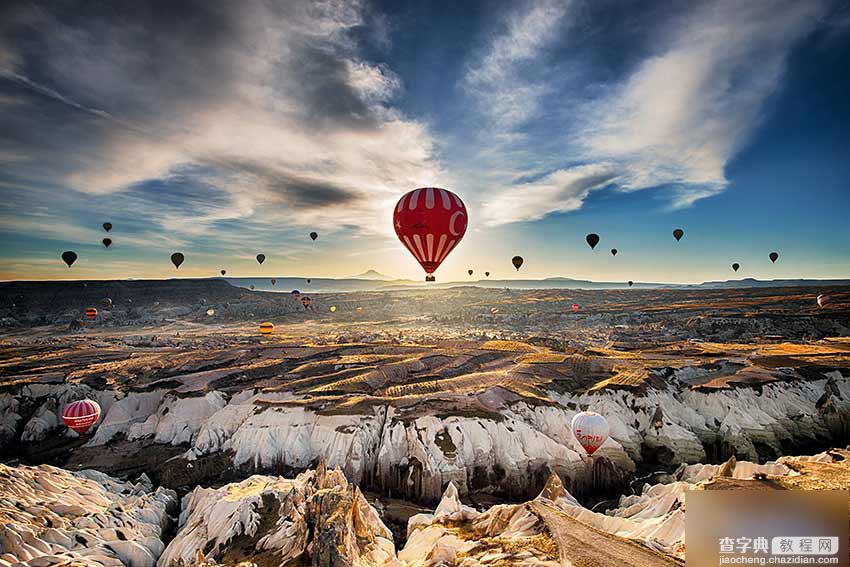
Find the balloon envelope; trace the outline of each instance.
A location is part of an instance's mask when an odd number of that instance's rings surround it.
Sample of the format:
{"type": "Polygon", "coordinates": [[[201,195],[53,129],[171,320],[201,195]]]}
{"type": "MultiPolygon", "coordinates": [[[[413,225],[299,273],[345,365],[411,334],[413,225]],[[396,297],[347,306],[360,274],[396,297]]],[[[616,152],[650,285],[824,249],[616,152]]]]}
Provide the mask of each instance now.
{"type": "Polygon", "coordinates": [[[104,238],[102,241],[103,245],[107,248],[108,248],[111,246],[112,242],[113,241],[109,238],[104,238]]]}
{"type": "Polygon", "coordinates": [[[224,276],[226,274],[226,270],[222,269],[223,270],[220,270],[221,275],[224,276]]]}
{"type": "Polygon", "coordinates": [[[485,277],[489,277],[490,273],[491,272],[487,271],[485,273],[485,277]]]}
{"type": "Polygon", "coordinates": [[[575,303],[574,302],[571,306],[571,307],[573,311],[578,311],[580,308],[579,304],[575,303]]]}
{"type": "Polygon", "coordinates": [[[290,292],[293,297],[298,298],[300,295],[300,291],[296,289],[290,292]]]}
{"type": "Polygon", "coordinates": [[[591,249],[594,249],[600,240],[600,238],[597,234],[593,233],[591,233],[586,236],[586,240],[591,249]]]}
{"type": "Polygon", "coordinates": [[[109,222],[105,222],[102,226],[103,226],[104,230],[108,232],[112,229],[113,224],[109,222]]]}
{"type": "Polygon", "coordinates": [[[336,311],[337,309],[337,307],[335,306],[331,306],[330,308],[330,312],[332,313],[336,311]]]}
{"type": "Polygon", "coordinates": [[[412,190],[401,197],[394,210],[393,225],[398,238],[420,264],[427,275],[431,276],[464,236],[468,223],[467,210],[464,204],[456,194],[445,189],[429,187],[412,190]]]}
{"type": "Polygon", "coordinates": [[[817,300],[818,306],[822,308],[826,306],[826,305],[830,303],[830,297],[824,294],[822,294],[817,296],[817,300]]]}
{"type": "Polygon", "coordinates": [[[628,286],[631,287],[632,287],[634,282],[632,281],[628,281],[628,286]]]}
{"type": "Polygon", "coordinates": [[[769,257],[772,263],[775,263],[779,256],[780,255],[776,252],[771,252],[769,255],[769,257]]]}
{"type": "Polygon", "coordinates": [[[616,256],[618,252],[618,250],[616,249],[611,249],[611,252],[612,256],[616,256]]]}
{"type": "Polygon", "coordinates": [[[598,413],[588,411],[578,413],[573,419],[571,424],[573,433],[576,439],[583,448],[591,455],[607,440],[609,433],[609,427],[606,419],[598,413]]]}
{"type": "Polygon", "coordinates": [[[311,232],[310,234],[310,238],[314,241],[317,239],[318,235],[316,232],[311,232]]]}
{"type": "Polygon", "coordinates": [[[468,270],[468,275],[472,276],[471,275],[473,274],[473,270],[471,269],[468,270]]]}
{"type": "Polygon", "coordinates": [[[72,251],[64,251],[61,256],[62,260],[67,264],[69,269],[78,257],[76,253],[72,251]]]}
{"type": "Polygon", "coordinates": [[[740,267],[741,266],[737,263],[733,263],[731,267],[736,273],[740,267]]]}
{"type": "Polygon", "coordinates": [[[103,298],[100,303],[105,309],[109,309],[113,304],[113,301],[109,298],[103,298]]]}
{"type": "Polygon", "coordinates": [[[215,310],[211,308],[206,311],[207,316],[212,316],[215,314],[215,310]]]}
{"type": "Polygon", "coordinates": [[[256,259],[257,260],[259,264],[263,264],[266,258],[264,254],[257,254],[256,259]]]}
{"type": "Polygon", "coordinates": [[[310,297],[308,296],[304,296],[299,299],[304,307],[307,308],[311,305],[312,301],[310,297]]]}
{"type": "Polygon", "coordinates": [[[183,254],[179,252],[176,252],[171,255],[171,261],[175,267],[175,268],[179,269],[180,265],[183,263],[185,258],[183,254]]]}
{"type": "Polygon", "coordinates": [[[88,431],[90,427],[96,423],[100,417],[101,409],[98,403],[93,400],[87,399],[72,402],[65,407],[62,412],[62,419],[64,424],[71,429],[81,435],[88,431]]]}
{"type": "Polygon", "coordinates": [[[684,233],[683,229],[678,228],[673,230],[673,234],[674,238],[678,241],[683,237],[684,233]]]}
{"type": "Polygon", "coordinates": [[[512,259],[512,264],[518,271],[524,262],[524,259],[520,256],[514,256],[512,259]]]}
{"type": "Polygon", "coordinates": [[[272,323],[268,322],[264,322],[260,325],[259,329],[260,333],[264,335],[268,335],[272,333],[274,330],[274,326],[272,323]]]}
{"type": "Polygon", "coordinates": [[[97,316],[98,312],[96,308],[91,307],[86,309],[85,313],[86,317],[90,320],[94,320],[97,316]]]}
{"type": "Polygon", "coordinates": [[[277,280],[274,278],[271,279],[271,284],[274,285],[275,285],[277,280]]]}

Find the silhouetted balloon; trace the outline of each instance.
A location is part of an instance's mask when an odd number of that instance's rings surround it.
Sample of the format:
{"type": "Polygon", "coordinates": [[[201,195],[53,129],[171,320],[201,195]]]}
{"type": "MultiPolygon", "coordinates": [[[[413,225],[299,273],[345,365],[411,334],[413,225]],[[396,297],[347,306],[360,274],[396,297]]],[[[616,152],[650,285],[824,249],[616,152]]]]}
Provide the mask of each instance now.
{"type": "Polygon", "coordinates": [[[250,287],[250,290],[254,290],[255,289],[255,285],[252,284],[248,287],[250,287]]]}
{"type": "Polygon", "coordinates": [[[740,267],[740,264],[736,263],[733,263],[731,267],[736,273],[740,267]]]}
{"type": "Polygon", "coordinates": [[[489,277],[490,273],[489,271],[485,271],[485,277],[489,277]]]}
{"type": "Polygon", "coordinates": [[[471,269],[468,270],[468,275],[472,276],[471,275],[473,274],[473,270],[471,269]]]}
{"type": "Polygon", "coordinates": [[[628,281],[628,286],[631,287],[632,287],[634,282],[632,281],[628,281]]]}
{"type": "Polygon", "coordinates": [[[274,278],[271,279],[271,284],[274,286],[275,285],[277,280],[274,278]]]}
{"type": "Polygon", "coordinates": [[[425,281],[428,282],[435,282],[435,276],[431,275],[426,275],[425,281]]]}
{"type": "Polygon", "coordinates": [[[611,252],[612,256],[616,256],[618,252],[618,250],[616,249],[611,249],[611,252]]]}
{"type": "Polygon", "coordinates": [[[259,254],[256,257],[257,262],[262,265],[266,258],[264,254],[259,254]]]}
{"type": "Polygon", "coordinates": [[[769,257],[772,263],[775,263],[779,256],[780,255],[776,252],[771,252],[769,255],[769,257]]]}
{"type": "Polygon", "coordinates": [[[308,284],[312,283],[311,282],[311,279],[307,279],[306,282],[308,284]]]}
{"type": "Polygon", "coordinates": [[[91,426],[97,423],[101,413],[101,409],[98,403],[89,399],[85,399],[72,402],[66,406],[62,411],[62,422],[69,428],[81,435],[87,432],[91,426]]]}
{"type": "Polygon", "coordinates": [[[316,232],[311,232],[309,236],[314,241],[317,239],[318,235],[316,232]]]}
{"type": "Polygon", "coordinates": [[[524,262],[524,259],[520,256],[514,256],[512,259],[512,264],[518,271],[524,262]]]}
{"type": "Polygon", "coordinates": [[[397,237],[422,267],[425,272],[427,281],[449,254],[463,238],[468,224],[467,209],[459,197],[453,192],[439,188],[430,187],[415,189],[408,192],[400,198],[393,211],[393,224],[397,237]]]}
{"type": "Polygon", "coordinates": [[[301,296],[300,300],[302,304],[305,308],[309,308],[312,302],[311,298],[308,296],[301,296]]]}
{"type": "Polygon", "coordinates": [[[600,239],[598,235],[594,233],[591,233],[586,236],[586,241],[591,248],[592,249],[594,249],[597,244],[599,243],[600,239]]]}
{"type": "Polygon", "coordinates": [[[113,224],[109,222],[105,222],[102,226],[103,226],[104,230],[108,232],[112,229],[113,224]]]}
{"type": "Polygon", "coordinates": [[[573,433],[576,439],[589,455],[592,455],[598,448],[602,446],[607,439],[609,434],[609,427],[606,419],[598,413],[586,411],[575,415],[571,424],[573,433]]]}
{"type": "Polygon", "coordinates": [[[829,304],[831,300],[830,297],[824,294],[822,294],[817,296],[817,302],[818,306],[822,308],[829,304]]]}
{"type": "Polygon", "coordinates": [[[78,257],[76,253],[72,251],[64,251],[61,256],[62,260],[68,265],[69,269],[75,261],[76,261],[78,257]]]}
{"type": "Polygon", "coordinates": [[[111,246],[112,242],[112,240],[108,238],[104,238],[102,241],[103,245],[107,248],[108,248],[111,246]]]}
{"type": "Polygon", "coordinates": [[[683,237],[684,233],[684,231],[680,228],[678,228],[673,230],[673,234],[674,238],[678,241],[683,237]]]}
{"type": "Polygon", "coordinates": [[[222,269],[223,270],[220,270],[221,275],[224,276],[226,274],[226,270],[222,269]]]}
{"type": "Polygon", "coordinates": [[[176,252],[171,255],[171,261],[177,270],[180,266],[183,263],[185,258],[183,254],[179,252],[176,252]]]}

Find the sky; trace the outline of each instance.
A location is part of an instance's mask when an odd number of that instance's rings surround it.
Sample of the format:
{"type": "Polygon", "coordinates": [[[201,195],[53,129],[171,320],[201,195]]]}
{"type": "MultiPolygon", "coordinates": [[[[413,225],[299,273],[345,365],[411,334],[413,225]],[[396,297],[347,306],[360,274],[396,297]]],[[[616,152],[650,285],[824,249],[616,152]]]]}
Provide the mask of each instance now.
{"type": "Polygon", "coordinates": [[[467,234],[436,273],[438,281],[467,280],[466,269],[495,278],[569,277],[602,281],[695,282],[741,278],[850,278],[850,4],[847,0],[677,1],[582,0],[380,1],[162,1],[62,0],[45,2],[12,0],[0,4],[0,279],[211,277],[226,269],[229,276],[347,277],[373,269],[391,276],[422,280],[424,272],[392,232],[392,208],[401,195],[416,187],[445,187],[461,196],[470,214],[467,234]],[[64,250],[75,250],[80,258],[69,270],[59,257],[64,250]],[[168,260],[175,250],[184,253],[186,261],[177,272],[168,260]],[[584,241],[590,231],[602,237],[594,251],[584,241]],[[514,254],[526,258],[519,274],[510,263],[514,254]],[[677,226],[686,232],[680,243],[671,236],[677,226]],[[260,252],[268,258],[261,267],[253,258],[260,252]]]}

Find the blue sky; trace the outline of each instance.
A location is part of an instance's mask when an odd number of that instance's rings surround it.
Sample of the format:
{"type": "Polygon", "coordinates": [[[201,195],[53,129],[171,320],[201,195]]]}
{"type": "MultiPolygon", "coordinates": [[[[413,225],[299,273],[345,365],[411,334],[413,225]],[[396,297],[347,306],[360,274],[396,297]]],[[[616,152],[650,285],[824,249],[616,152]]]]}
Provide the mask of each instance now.
{"type": "Polygon", "coordinates": [[[850,72],[850,4],[835,0],[740,2],[547,1],[529,2],[168,2],[6,2],[0,15],[0,279],[212,276],[224,267],[233,276],[276,275],[344,277],[372,269],[398,277],[422,278],[422,270],[391,232],[391,207],[402,193],[419,186],[443,186],[460,194],[471,212],[466,238],[437,271],[438,280],[465,279],[468,267],[498,277],[516,277],[509,258],[519,253],[527,259],[519,277],[567,276],[586,280],[691,282],[738,277],[850,278],[850,72]],[[77,251],[80,260],[69,271],[58,257],[66,248],[77,251]],[[113,223],[111,249],[101,246],[105,220],[113,223]],[[167,259],[177,249],[187,256],[178,273],[167,259]],[[603,237],[595,252],[583,242],[588,231],[603,237]],[[685,238],[676,244],[670,231],[685,228],[685,238]],[[260,251],[268,258],[261,268],[253,259],[260,251]],[[781,253],[776,265],[767,260],[770,251],[781,253]]]}

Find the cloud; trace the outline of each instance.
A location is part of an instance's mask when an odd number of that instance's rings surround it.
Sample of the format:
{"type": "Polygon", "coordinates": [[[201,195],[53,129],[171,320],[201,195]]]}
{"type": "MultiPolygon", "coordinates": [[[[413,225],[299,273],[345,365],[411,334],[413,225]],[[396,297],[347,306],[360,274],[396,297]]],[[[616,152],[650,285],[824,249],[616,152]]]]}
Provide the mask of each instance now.
{"type": "Polygon", "coordinates": [[[791,1],[743,3],[723,0],[703,5],[664,31],[656,54],[644,60],[630,76],[600,99],[586,102],[579,114],[586,117],[577,139],[586,159],[612,161],[621,167],[620,185],[627,190],[674,184],[680,187],[674,199],[673,207],[683,207],[723,191],[728,183],[724,171],[728,162],[758,125],[765,101],[781,84],[787,54],[795,42],[815,28],[827,5],[822,1],[800,2],[791,1]]]}
{"type": "Polygon", "coordinates": [[[567,212],[579,209],[591,191],[603,188],[616,181],[618,173],[608,164],[591,164],[556,171],[535,181],[513,186],[496,194],[483,205],[483,216],[487,225],[496,225],[514,222],[539,220],[549,214],[557,212],[567,212]]]}

